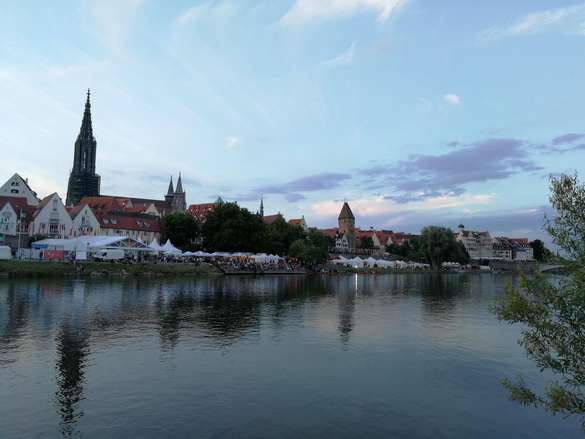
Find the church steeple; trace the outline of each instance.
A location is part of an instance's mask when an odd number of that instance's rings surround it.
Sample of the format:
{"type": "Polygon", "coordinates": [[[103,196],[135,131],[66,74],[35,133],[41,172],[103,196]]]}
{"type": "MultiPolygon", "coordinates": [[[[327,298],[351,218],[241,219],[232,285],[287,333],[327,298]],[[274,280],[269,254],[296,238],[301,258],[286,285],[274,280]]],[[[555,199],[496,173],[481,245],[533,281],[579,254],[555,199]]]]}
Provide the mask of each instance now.
{"type": "Polygon", "coordinates": [[[258,214],[260,217],[264,217],[264,211],[263,196],[261,196],[261,200],[259,209],[258,214]]]}
{"type": "Polygon", "coordinates": [[[174,195],[173,179],[171,175],[169,185],[167,193],[167,195],[174,195]]]}
{"type": "Polygon", "coordinates": [[[175,193],[177,194],[181,194],[184,193],[182,185],[181,173],[179,173],[179,176],[177,184],[175,193]]]}
{"type": "Polygon", "coordinates": [[[75,205],[85,196],[95,196],[99,195],[101,178],[96,173],[96,153],[97,143],[94,137],[92,124],[90,94],[90,90],[88,88],[84,112],[81,127],[75,143],[73,168],[70,175],[67,196],[67,205],[75,205]]]}

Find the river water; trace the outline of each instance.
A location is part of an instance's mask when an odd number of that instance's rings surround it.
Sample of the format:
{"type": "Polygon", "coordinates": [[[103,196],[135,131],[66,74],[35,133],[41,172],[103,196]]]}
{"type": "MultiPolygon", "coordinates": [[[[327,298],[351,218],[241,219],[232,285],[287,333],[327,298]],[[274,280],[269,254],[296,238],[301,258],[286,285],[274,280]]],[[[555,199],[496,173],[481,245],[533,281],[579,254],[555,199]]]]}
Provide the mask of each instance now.
{"type": "Polygon", "coordinates": [[[528,383],[540,387],[545,380],[516,343],[521,329],[498,321],[489,310],[491,304],[515,278],[492,274],[460,274],[436,277],[426,274],[380,275],[225,277],[196,279],[66,280],[0,281],[0,439],[80,437],[89,438],[324,438],[561,438],[582,437],[577,421],[562,419],[509,401],[499,381],[522,373],[528,383]]]}

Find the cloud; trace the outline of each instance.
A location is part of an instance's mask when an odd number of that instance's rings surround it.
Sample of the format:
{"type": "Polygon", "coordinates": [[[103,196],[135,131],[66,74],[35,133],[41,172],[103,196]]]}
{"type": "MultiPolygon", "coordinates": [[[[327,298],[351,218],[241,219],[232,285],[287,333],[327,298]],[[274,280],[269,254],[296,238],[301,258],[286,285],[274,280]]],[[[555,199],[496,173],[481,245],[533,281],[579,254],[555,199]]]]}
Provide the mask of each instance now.
{"type": "Polygon", "coordinates": [[[454,196],[461,195],[464,191],[464,184],[477,183],[493,180],[502,180],[518,173],[542,170],[528,156],[527,148],[528,142],[516,139],[490,139],[463,145],[457,149],[441,154],[413,155],[409,159],[387,166],[378,166],[357,170],[360,174],[368,177],[368,185],[374,179],[394,189],[395,193],[386,196],[386,199],[398,202],[410,202],[416,199],[423,199],[441,196],[454,196]]]}
{"type": "Polygon", "coordinates": [[[225,0],[221,1],[208,1],[189,8],[183,11],[179,16],[175,18],[174,23],[175,26],[186,26],[200,19],[212,16],[217,17],[227,17],[235,12],[235,5],[229,0],[225,0]]]}
{"type": "Polygon", "coordinates": [[[526,15],[514,23],[504,27],[495,27],[483,32],[480,36],[480,42],[488,42],[504,38],[518,36],[534,34],[547,31],[559,31],[563,33],[577,35],[585,36],[585,2],[571,6],[535,12],[526,15]]]}
{"type": "Polygon", "coordinates": [[[295,0],[294,4],[280,20],[283,25],[292,26],[301,25],[313,22],[350,16],[356,13],[367,11],[371,11],[377,13],[377,21],[384,22],[403,5],[407,3],[407,0],[295,0]]]}
{"type": "Polygon", "coordinates": [[[351,178],[351,175],[343,173],[321,173],[303,177],[280,184],[262,186],[257,188],[255,192],[262,193],[285,194],[303,192],[312,192],[333,189],[339,186],[342,182],[351,178]]]}
{"type": "Polygon", "coordinates": [[[568,143],[572,143],[578,140],[585,138],[585,134],[571,133],[567,133],[569,134],[562,135],[557,137],[552,140],[552,144],[555,145],[560,145],[568,143]]]}
{"type": "Polygon", "coordinates": [[[461,104],[461,99],[458,95],[454,94],[445,94],[443,98],[444,100],[447,104],[456,106],[461,104]]]}
{"type": "Polygon", "coordinates": [[[241,140],[239,137],[235,136],[227,136],[229,137],[225,137],[224,141],[225,145],[226,148],[231,150],[236,148],[241,145],[241,140]]]}
{"type": "Polygon", "coordinates": [[[338,55],[332,58],[321,63],[321,67],[325,68],[342,66],[350,64],[353,62],[355,51],[355,43],[352,43],[345,51],[338,55]]]}
{"type": "Polygon", "coordinates": [[[137,13],[145,0],[92,0],[90,4],[92,16],[98,27],[98,34],[104,42],[115,54],[120,55],[124,54],[124,47],[128,31],[137,13]]]}

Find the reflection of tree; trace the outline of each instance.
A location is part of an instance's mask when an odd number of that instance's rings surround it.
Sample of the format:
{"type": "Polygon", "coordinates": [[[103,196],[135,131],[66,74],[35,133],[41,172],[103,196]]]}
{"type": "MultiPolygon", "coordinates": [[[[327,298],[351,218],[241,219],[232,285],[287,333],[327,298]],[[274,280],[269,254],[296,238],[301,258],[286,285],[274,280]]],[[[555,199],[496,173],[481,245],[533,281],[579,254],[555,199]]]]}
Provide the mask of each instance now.
{"type": "Polygon", "coordinates": [[[433,273],[432,275],[421,277],[422,285],[420,285],[422,293],[422,303],[425,314],[434,319],[448,316],[456,306],[456,296],[467,293],[468,287],[464,281],[465,277],[460,275],[456,275],[433,273]]]}
{"type": "MultiPolygon", "coordinates": [[[[28,297],[17,294],[15,286],[12,283],[8,285],[8,290],[6,296],[6,323],[4,328],[0,328],[0,352],[4,351],[4,347],[14,349],[13,342],[18,339],[21,332],[28,325],[29,304],[28,297]]],[[[4,362],[1,356],[0,359],[0,365],[4,362]]]]}
{"type": "Polygon", "coordinates": [[[174,348],[178,342],[180,325],[182,320],[189,320],[196,303],[194,298],[183,293],[179,293],[172,297],[168,303],[164,303],[162,295],[158,296],[155,305],[159,314],[159,329],[161,341],[163,348],[174,348]]]}
{"type": "Polygon", "coordinates": [[[83,412],[78,409],[78,405],[83,398],[83,387],[85,376],[85,369],[89,352],[89,337],[86,328],[74,328],[69,321],[64,321],[56,338],[58,359],[56,365],[57,377],[57,386],[56,397],[61,419],[60,427],[63,437],[68,438],[76,435],[75,425],[78,419],[83,416],[83,412]]]}
{"type": "Polygon", "coordinates": [[[201,325],[208,331],[211,336],[216,337],[222,343],[230,343],[244,335],[260,325],[261,312],[260,311],[261,299],[251,294],[233,295],[227,293],[219,292],[205,296],[201,301],[198,318],[201,325]]]}

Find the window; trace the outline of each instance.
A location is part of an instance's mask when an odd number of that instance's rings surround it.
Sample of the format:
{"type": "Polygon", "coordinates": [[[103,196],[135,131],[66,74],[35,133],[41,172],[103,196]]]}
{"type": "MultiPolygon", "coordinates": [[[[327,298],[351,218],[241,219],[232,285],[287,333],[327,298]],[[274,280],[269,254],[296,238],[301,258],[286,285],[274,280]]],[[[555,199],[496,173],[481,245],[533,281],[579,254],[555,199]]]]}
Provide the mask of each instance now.
{"type": "Polygon", "coordinates": [[[11,189],[10,193],[11,192],[13,194],[19,194],[19,190],[17,189],[11,189]]]}

